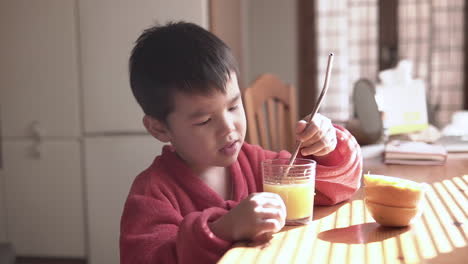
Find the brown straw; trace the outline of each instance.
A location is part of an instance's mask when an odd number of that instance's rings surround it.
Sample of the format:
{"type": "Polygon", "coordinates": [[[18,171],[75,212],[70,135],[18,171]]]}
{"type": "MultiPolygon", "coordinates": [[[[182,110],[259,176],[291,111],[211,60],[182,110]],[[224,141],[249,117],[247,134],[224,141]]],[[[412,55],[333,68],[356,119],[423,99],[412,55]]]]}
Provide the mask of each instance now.
{"type": "MultiPolygon", "coordinates": [[[[307,122],[308,125],[313,119],[313,118],[318,111],[319,108],[323,100],[328,89],[329,84],[329,80],[331,73],[333,61],[333,53],[330,53],[328,59],[326,74],[323,87],[317,103],[311,113],[307,122]]],[[[289,162],[285,175],[286,177],[288,174],[289,170],[293,164],[300,149],[302,142],[303,141],[297,141],[295,150],[290,159],[289,162]]]]}

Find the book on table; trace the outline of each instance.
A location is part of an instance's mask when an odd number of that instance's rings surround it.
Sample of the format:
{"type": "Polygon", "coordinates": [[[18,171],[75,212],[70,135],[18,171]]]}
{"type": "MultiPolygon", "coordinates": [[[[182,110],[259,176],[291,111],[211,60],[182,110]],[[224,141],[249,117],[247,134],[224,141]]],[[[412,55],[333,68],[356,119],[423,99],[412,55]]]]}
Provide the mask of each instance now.
{"type": "Polygon", "coordinates": [[[395,164],[418,165],[443,165],[447,158],[447,151],[442,145],[438,144],[433,144],[422,142],[412,141],[396,140],[392,140],[385,145],[384,152],[384,162],[387,164],[395,164]]]}

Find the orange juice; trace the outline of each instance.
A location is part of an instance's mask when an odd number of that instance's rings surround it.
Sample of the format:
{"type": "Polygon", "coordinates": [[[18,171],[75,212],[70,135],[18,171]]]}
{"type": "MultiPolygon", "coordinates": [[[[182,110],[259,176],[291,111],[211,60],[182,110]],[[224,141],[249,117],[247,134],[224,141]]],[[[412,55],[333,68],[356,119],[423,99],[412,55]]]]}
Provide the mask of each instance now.
{"type": "Polygon", "coordinates": [[[267,159],[262,161],[263,188],[265,192],[269,192],[278,194],[284,202],[286,207],[286,225],[300,225],[309,223],[311,219],[314,199],[315,175],[316,162],[314,160],[297,158],[294,161],[292,165],[288,159],[267,159]]]}
{"type": "Polygon", "coordinates": [[[287,214],[286,220],[293,220],[306,218],[312,215],[314,196],[314,191],[315,183],[312,179],[312,181],[307,181],[303,183],[283,184],[278,184],[264,183],[263,186],[265,192],[271,192],[280,195],[284,202],[286,206],[287,214]]]}

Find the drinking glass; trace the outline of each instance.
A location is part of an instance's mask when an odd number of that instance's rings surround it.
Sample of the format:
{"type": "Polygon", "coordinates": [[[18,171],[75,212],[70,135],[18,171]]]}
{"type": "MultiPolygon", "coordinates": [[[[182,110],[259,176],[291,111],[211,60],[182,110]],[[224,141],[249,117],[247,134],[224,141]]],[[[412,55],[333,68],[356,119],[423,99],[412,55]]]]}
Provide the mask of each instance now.
{"type": "Polygon", "coordinates": [[[313,212],[316,163],[313,159],[295,159],[293,164],[289,167],[289,159],[269,159],[262,161],[263,189],[264,191],[278,194],[283,200],[286,206],[287,213],[286,220],[286,225],[297,225],[306,224],[311,221],[313,212]]]}

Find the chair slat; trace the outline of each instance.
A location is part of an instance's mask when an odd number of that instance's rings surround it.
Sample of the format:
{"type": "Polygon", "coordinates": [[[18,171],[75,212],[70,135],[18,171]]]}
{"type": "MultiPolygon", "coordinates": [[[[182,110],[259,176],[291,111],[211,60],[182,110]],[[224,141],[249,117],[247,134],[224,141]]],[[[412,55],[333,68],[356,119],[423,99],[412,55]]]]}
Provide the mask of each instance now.
{"type": "Polygon", "coordinates": [[[277,109],[278,113],[277,115],[278,117],[278,125],[279,139],[279,143],[278,148],[281,149],[288,149],[287,138],[286,138],[289,133],[287,133],[289,123],[286,122],[285,115],[285,105],[283,104],[279,104],[277,109]]]}
{"type": "Polygon", "coordinates": [[[267,117],[265,113],[265,109],[263,107],[257,114],[257,120],[259,129],[260,141],[261,146],[265,147],[263,148],[271,149],[271,147],[269,143],[267,127],[267,121],[266,123],[267,117]]]}
{"type": "Polygon", "coordinates": [[[277,151],[278,149],[278,136],[277,125],[278,123],[276,119],[276,112],[275,107],[276,109],[276,103],[274,98],[269,98],[267,102],[267,107],[268,123],[269,141],[271,149],[277,151]]]}
{"type": "Polygon", "coordinates": [[[249,143],[254,144],[260,145],[258,131],[257,119],[256,115],[257,111],[258,111],[256,106],[255,105],[254,94],[253,96],[254,90],[252,89],[245,89],[243,93],[243,99],[245,107],[246,116],[247,122],[247,137],[246,139],[249,143]]]}

